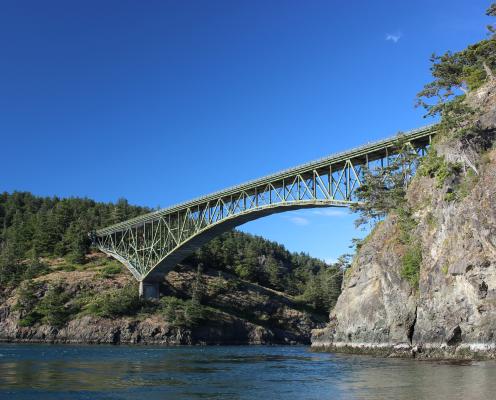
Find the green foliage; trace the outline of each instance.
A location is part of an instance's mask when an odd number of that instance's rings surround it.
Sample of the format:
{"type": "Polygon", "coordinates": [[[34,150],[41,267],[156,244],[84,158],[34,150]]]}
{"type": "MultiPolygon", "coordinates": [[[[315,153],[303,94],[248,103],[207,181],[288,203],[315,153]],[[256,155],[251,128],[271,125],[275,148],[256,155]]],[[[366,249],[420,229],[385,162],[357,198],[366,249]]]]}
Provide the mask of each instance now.
{"type": "Polygon", "coordinates": [[[360,216],[355,223],[358,226],[371,222],[376,222],[384,217],[392,211],[405,206],[406,201],[405,196],[408,183],[416,168],[418,161],[418,155],[412,150],[400,135],[396,144],[398,151],[398,157],[396,161],[383,168],[373,171],[365,170],[364,177],[364,184],[359,187],[356,192],[359,203],[352,205],[352,210],[358,212],[360,216]]]}
{"type": "Polygon", "coordinates": [[[27,314],[19,320],[19,326],[24,327],[29,327],[33,326],[39,322],[42,317],[37,311],[34,311],[27,314]]]}
{"type": "Polygon", "coordinates": [[[452,168],[447,162],[443,162],[438,170],[435,175],[437,182],[437,188],[441,188],[449,177],[452,176],[453,172],[452,168]]]}
{"type": "Polygon", "coordinates": [[[447,192],[444,197],[444,199],[446,202],[450,202],[455,201],[457,197],[456,198],[456,193],[452,192],[447,192]]]}
{"type": "Polygon", "coordinates": [[[448,163],[444,158],[437,155],[436,151],[433,148],[423,160],[422,160],[417,173],[422,176],[428,176],[436,179],[437,185],[436,183],[437,188],[441,189],[449,178],[453,178],[451,185],[444,197],[444,200],[448,202],[460,200],[467,196],[478,180],[478,176],[472,169],[468,169],[462,176],[462,166],[458,164],[448,163]]]}
{"type": "Polygon", "coordinates": [[[402,259],[402,263],[401,276],[408,281],[413,288],[417,289],[419,283],[420,269],[422,261],[422,251],[421,247],[418,243],[414,243],[409,246],[406,251],[402,259]]]}
{"type": "Polygon", "coordinates": [[[32,279],[43,274],[47,273],[49,269],[46,264],[42,263],[39,259],[21,261],[10,256],[6,250],[0,255],[0,287],[6,287],[18,285],[21,282],[26,279],[32,279]]]}
{"type": "Polygon", "coordinates": [[[30,280],[26,280],[19,288],[17,294],[17,301],[12,310],[20,312],[20,319],[19,324],[24,327],[31,326],[40,320],[43,316],[35,309],[39,299],[36,294],[40,289],[40,284],[30,280]]]}
{"type": "Polygon", "coordinates": [[[407,205],[397,208],[395,212],[397,218],[397,222],[399,230],[399,242],[407,245],[412,242],[412,233],[417,226],[417,222],[412,215],[412,211],[407,205]]]}
{"type": "Polygon", "coordinates": [[[93,296],[89,303],[84,306],[84,311],[89,314],[101,317],[111,318],[128,315],[133,315],[139,312],[145,304],[140,300],[137,285],[135,284],[130,284],[121,288],[112,289],[97,295],[93,296]]]}
{"type": "Polygon", "coordinates": [[[334,265],[320,270],[315,274],[310,276],[310,277],[306,284],[303,294],[298,297],[299,300],[310,306],[318,312],[327,313],[333,308],[340,294],[344,272],[349,268],[351,255],[342,255],[334,265]]]}
{"type": "Polygon", "coordinates": [[[85,256],[88,250],[88,240],[86,228],[81,221],[73,221],[70,225],[63,237],[63,241],[67,252],[67,259],[71,262],[78,264],[82,264],[85,260],[85,256]]]}
{"type": "Polygon", "coordinates": [[[486,11],[486,15],[489,16],[496,17],[496,3],[492,3],[488,8],[486,11]]]}
{"type": "Polygon", "coordinates": [[[457,196],[457,200],[460,200],[466,197],[471,191],[474,187],[478,181],[479,177],[474,171],[470,169],[461,180],[457,186],[456,190],[457,196]]]}
{"type": "Polygon", "coordinates": [[[100,276],[103,278],[109,278],[114,276],[122,272],[124,268],[116,263],[112,263],[108,265],[105,265],[100,271],[100,276]]]}
{"type": "Polygon", "coordinates": [[[80,264],[84,262],[85,255],[88,251],[90,243],[87,233],[97,228],[137,216],[149,210],[142,207],[129,206],[126,201],[121,199],[116,205],[110,204],[98,203],[88,199],[73,198],[67,199],[37,197],[27,192],[1,193],[0,196],[0,266],[0,285],[5,286],[18,284],[23,278],[23,272],[30,264],[25,262],[28,258],[35,260],[42,256],[65,256],[71,263],[80,264]]]}
{"type": "Polygon", "coordinates": [[[190,265],[201,265],[205,268],[215,269],[234,274],[240,278],[269,288],[295,295],[302,294],[310,276],[326,266],[323,261],[313,258],[303,253],[290,253],[280,244],[266,240],[260,237],[251,235],[236,231],[231,231],[214,238],[184,262],[190,265]]]}
{"type": "Polygon", "coordinates": [[[437,184],[437,188],[442,188],[444,185],[447,179],[459,174],[461,171],[461,167],[459,164],[449,163],[446,161],[444,157],[438,156],[435,149],[431,149],[428,154],[421,162],[417,173],[421,176],[427,176],[436,179],[437,184]]]}
{"type": "Polygon", "coordinates": [[[163,312],[166,319],[172,326],[178,327],[191,328],[199,325],[207,316],[207,308],[195,301],[191,300],[184,300],[173,297],[163,297],[160,301],[163,312]]]}
{"type": "Polygon", "coordinates": [[[50,272],[50,268],[44,263],[38,259],[36,260],[31,260],[27,261],[23,269],[23,272],[22,279],[32,279],[50,272]]]}
{"type": "Polygon", "coordinates": [[[206,293],[206,289],[205,285],[203,281],[203,269],[202,265],[199,265],[196,272],[195,281],[193,285],[192,292],[192,302],[196,305],[197,305],[201,304],[204,297],[206,293]]]}
{"type": "MultiPolygon", "coordinates": [[[[0,193],[0,224],[3,228],[0,232],[0,287],[13,287],[20,284],[23,280],[34,278],[50,271],[48,267],[39,261],[39,257],[63,257],[66,261],[53,269],[68,272],[81,269],[83,263],[91,268],[94,264],[85,259],[90,243],[86,233],[98,228],[136,216],[150,210],[131,206],[122,198],[115,204],[98,203],[91,200],[74,198],[66,199],[37,197],[27,192],[0,193]]],[[[203,264],[205,268],[211,268],[227,272],[254,283],[296,296],[303,294],[307,287],[308,280],[327,267],[326,263],[303,253],[290,253],[280,244],[266,240],[260,237],[233,231],[215,238],[184,262],[194,265],[203,264]]],[[[98,294],[89,299],[79,299],[84,311],[95,315],[112,316],[132,314],[143,310],[144,304],[139,305],[133,295],[127,296],[117,290],[104,294],[98,294]]],[[[105,260],[105,264],[99,270],[102,277],[109,278],[121,272],[123,268],[115,262],[105,260]]],[[[197,280],[194,292],[195,302],[201,304],[207,291],[201,280],[197,280]]],[[[226,286],[227,290],[235,289],[239,282],[235,280],[228,280],[226,286]]],[[[38,320],[32,319],[25,323],[34,323],[38,320]]]]}
{"type": "Polygon", "coordinates": [[[437,222],[435,216],[430,212],[428,212],[426,216],[426,221],[429,227],[429,228],[433,229],[436,226],[437,222]]]}
{"type": "Polygon", "coordinates": [[[448,175],[448,169],[447,164],[444,158],[437,155],[436,149],[431,149],[425,157],[421,161],[419,166],[418,171],[419,176],[427,176],[432,178],[436,178],[438,183],[438,187],[443,185],[445,180],[448,175]]]}
{"type": "Polygon", "coordinates": [[[64,326],[69,319],[71,315],[75,311],[68,303],[70,299],[69,295],[64,290],[62,286],[56,285],[50,287],[35,308],[35,312],[39,314],[41,322],[57,328],[64,326]]]}
{"type": "MultiPolygon", "coordinates": [[[[448,52],[440,56],[433,54],[431,58],[431,70],[434,80],[425,86],[423,90],[417,95],[417,105],[422,106],[427,110],[427,115],[433,116],[439,114],[445,115],[450,113],[455,114],[460,113],[447,109],[460,93],[460,91],[464,93],[478,88],[488,79],[496,67],[496,39],[493,26],[488,26],[489,30],[492,34],[489,38],[469,46],[465,49],[456,53],[448,52]],[[436,103],[427,103],[431,99],[435,99],[436,103]]],[[[486,13],[487,15],[492,17],[496,16],[494,11],[495,7],[493,3],[486,13]]]]}

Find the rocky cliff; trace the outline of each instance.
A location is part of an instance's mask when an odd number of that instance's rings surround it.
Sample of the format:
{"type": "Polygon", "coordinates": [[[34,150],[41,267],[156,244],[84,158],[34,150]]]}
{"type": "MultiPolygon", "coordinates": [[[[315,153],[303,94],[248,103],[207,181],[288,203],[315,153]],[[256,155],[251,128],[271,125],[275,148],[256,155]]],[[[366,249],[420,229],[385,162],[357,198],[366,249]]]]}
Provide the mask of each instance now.
{"type": "Polygon", "coordinates": [[[398,216],[393,213],[376,226],[358,252],[351,268],[347,271],[342,292],[335,307],[330,314],[330,322],[327,327],[313,331],[312,344],[313,349],[374,353],[397,356],[406,356],[446,358],[496,357],[496,151],[493,144],[496,130],[496,85],[493,81],[467,96],[466,102],[475,112],[465,125],[474,127],[468,135],[453,131],[445,137],[438,137],[431,151],[437,152],[437,158],[450,167],[445,174],[417,174],[406,193],[415,223],[411,236],[417,239],[421,258],[417,286],[405,279],[403,258],[407,249],[400,239],[398,216]]]}

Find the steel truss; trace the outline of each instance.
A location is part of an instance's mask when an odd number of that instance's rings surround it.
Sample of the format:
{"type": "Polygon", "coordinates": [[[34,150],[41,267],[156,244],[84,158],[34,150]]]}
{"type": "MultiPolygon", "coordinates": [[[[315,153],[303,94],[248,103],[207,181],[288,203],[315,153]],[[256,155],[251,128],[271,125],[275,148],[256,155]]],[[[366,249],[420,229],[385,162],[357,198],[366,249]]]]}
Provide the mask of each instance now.
{"type": "MultiPolygon", "coordinates": [[[[102,251],[114,257],[126,266],[139,282],[156,282],[162,279],[165,274],[179,262],[213,237],[246,222],[268,215],[294,209],[335,206],[340,207],[348,206],[356,201],[355,191],[363,184],[364,168],[372,169],[395,162],[400,162],[398,154],[398,136],[345,152],[334,155],[215,193],[184,203],[154,212],[99,230],[92,234],[96,246],[102,251]]],[[[401,140],[419,155],[423,155],[436,131],[433,125],[402,134],[401,140]]]]}

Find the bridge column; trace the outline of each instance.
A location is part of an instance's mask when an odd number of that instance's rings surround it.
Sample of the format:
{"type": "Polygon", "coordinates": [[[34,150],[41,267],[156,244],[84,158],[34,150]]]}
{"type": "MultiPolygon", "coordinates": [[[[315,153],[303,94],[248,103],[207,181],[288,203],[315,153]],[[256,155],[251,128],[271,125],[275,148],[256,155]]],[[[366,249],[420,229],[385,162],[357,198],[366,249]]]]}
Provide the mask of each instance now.
{"type": "Polygon", "coordinates": [[[159,299],[159,283],[157,282],[146,282],[140,281],[139,284],[139,294],[140,298],[147,300],[152,299],[159,299]]]}

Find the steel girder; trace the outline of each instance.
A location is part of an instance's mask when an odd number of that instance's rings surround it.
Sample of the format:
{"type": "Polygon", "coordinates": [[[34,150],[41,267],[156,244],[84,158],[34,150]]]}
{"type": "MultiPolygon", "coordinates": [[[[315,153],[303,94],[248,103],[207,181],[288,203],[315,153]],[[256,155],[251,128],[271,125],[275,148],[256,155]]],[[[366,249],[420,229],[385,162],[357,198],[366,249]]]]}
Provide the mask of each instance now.
{"type": "MultiPolygon", "coordinates": [[[[356,201],[355,192],[363,182],[364,167],[379,166],[393,162],[398,162],[398,136],[370,144],[309,163],[171,207],[154,212],[99,230],[92,234],[96,246],[102,251],[114,257],[126,266],[138,281],[155,282],[163,279],[163,275],[188,255],[217,235],[249,221],[272,214],[296,209],[333,206],[338,207],[346,207],[356,201]]],[[[435,126],[429,126],[402,134],[402,140],[409,145],[412,150],[422,155],[436,131],[435,126]]]]}

